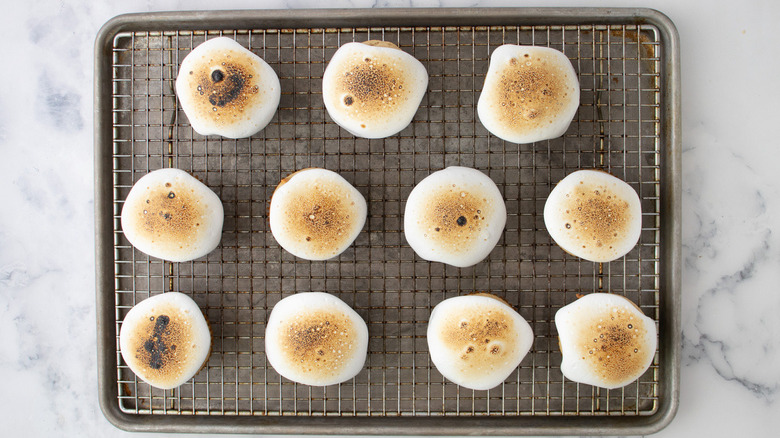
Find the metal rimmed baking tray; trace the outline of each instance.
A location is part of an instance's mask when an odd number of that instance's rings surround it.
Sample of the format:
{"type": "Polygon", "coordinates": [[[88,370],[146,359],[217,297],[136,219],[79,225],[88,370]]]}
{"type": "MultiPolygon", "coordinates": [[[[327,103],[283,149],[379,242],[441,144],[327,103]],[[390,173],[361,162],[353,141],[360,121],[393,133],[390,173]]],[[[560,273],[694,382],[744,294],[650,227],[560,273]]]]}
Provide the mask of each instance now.
{"type": "Polygon", "coordinates": [[[680,191],[679,49],[676,29],[664,15],[649,9],[517,9],[428,9],[184,12],[123,15],[108,22],[97,36],[95,67],[95,167],[99,394],[102,409],[112,423],[127,430],[270,433],[526,435],[531,434],[647,434],[666,426],[676,412],[679,383],[680,191]],[[509,144],[489,134],[476,118],[475,108],[492,49],[504,43],[543,45],[561,50],[572,60],[581,84],[581,105],[566,135],[528,145],[509,144]],[[432,171],[451,165],[473,166],[491,176],[507,201],[508,220],[504,235],[488,259],[473,267],[461,269],[420,260],[406,243],[401,226],[404,201],[414,185],[432,171]],[[173,85],[182,58],[199,43],[219,35],[230,36],[266,60],[279,75],[282,87],[281,107],[269,126],[249,139],[233,140],[195,134],[178,104],[173,85]],[[328,118],[321,98],[321,77],[328,60],[342,43],[372,39],[390,40],[422,61],[430,76],[428,91],[411,125],[397,135],[378,140],[356,139],[328,118]],[[272,306],[286,295],[313,289],[337,294],[367,320],[370,334],[369,355],[364,370],[350,382],[323,388],[299,385],[282,378],[268,365],[263,352],[264,324],[272,306]],[[530,322],[536,336],[532,351],[504,384],[490,391],[469,391],[443,379],[429,360],[424,334],[429,311],[444,298],[484,290],[505,298],[530,322]],[[659,324],[659,348],[650,370],[634,384],[610,392],[566,380],[561,373],[553,313],[581,293],[604,291],[628,296],[659,324]],[[123,236],[118,217],[131,185],[150,170],[164,167],[184,168],[206,183],[223,199],[226,217],[221,246],[206,257],[187,263],[166,263],[135,250],[123,236]],[[632,184],[642,198],[643,230],[639,245],[622,259],[604,265],[567,256],[549,239],[541,215],[544,201],[557,180],[580,168],[602,168],[632,184]],[[281,249],[267,229],[267,202],[280,178],[310,165],[338,171],[365,195],[370,209],[366,227],[352,247],[333,261],[311,262],[295,258],[281,249]],[[175,290],[193,296],[211,322],[215,341],[209,363],[194,379],[173,391],[156,390],[141,381],[122,363],[117,336],[127,310],[148,296],[175,290]]]}

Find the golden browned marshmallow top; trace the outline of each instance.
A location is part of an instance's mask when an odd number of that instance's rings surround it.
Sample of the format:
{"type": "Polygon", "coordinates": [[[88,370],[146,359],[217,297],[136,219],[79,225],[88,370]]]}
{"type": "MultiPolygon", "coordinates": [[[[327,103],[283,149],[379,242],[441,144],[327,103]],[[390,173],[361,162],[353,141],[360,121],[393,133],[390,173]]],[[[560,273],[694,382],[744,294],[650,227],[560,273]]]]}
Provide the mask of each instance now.
{"type": "Polygon", "coordinates": [[[138,180],[126,198],[121,215],[122,228],[125,235],[132,244],[144,253],[170,261],[186,261],[201,257],[214,249],[220,241],[224,214],[221,202],[214,192],[183,170],[167,168],[153,171],[138,180]]]}
{"type": "Polygon", "coordinates": [[[588,360],[598,371],[605,384],[612,386],[631,378],[639,370],[643,370],[648,356],[655,353],[649,350],[644,341],[647,331],[643,320],[632,315],[620,312],[607,318],[593,315],[581,321],[573,343],[577,346],[576,353],[584,360],[588,360]]]}
{"type": "Polygon", "coordinates": [[[188,296],[174,292],[170,292],[146,299],[131,309],[123,322],[120,334],[120,342],[122,357],[131,369],[142,379],[153,386],[164,389],[174,388],[189,380],[203,365],[209,356],[211,341],[208,325],[197,305],[188,296]]]}
{"type": "Polygon", "coordinates": [[[367,326],[360,316],[344,302],[330,294],[318,292],[303,292],[284,298],[274,306],[266,326],[265,341],[266,356],[269,362],[279,374],[295,382],[316,386],[323,386],[340,383],[357,375],[362,368],[367,355],[368,335],[367,326]]]}
{"type": "Polygon", "coordinates": [[[566,216],[565,228],[573,233],[582,233],[582,247],[586,249],[588,245],[612,247],[615,240],[629,231],[628,227],[634,214],[631,210],[629,203],[616,194],[608,187],[597,187],[587,186],[581,181],[571,192],[566,194],[566,198],[562,207],[566,216]]]}
{"type": "Polygon", "coordinates": [[[491,133],[505,140],[520,143],[527,143],[557,137],[563,134],[571,121],[579,103],[579,87],[575,72],[568,58],[559,51],[543,47],[505,45],[496,49],[493,53],[483,89],[478,104],[478,112],[480,120],[491,133]]]}
{"type": "Polygon", "coordinates": [[[506,311],[498,311],[485,309],[484,311],[464,310],[450,314],[451,323],[447,325],[441,335],[444,345],[453,350],[459,350],[461,354],[460,359],[465,360],[464,377],[474,377],[483,372],[486,367],[507,356],[512,351],[504,345],[517,343],[518,332],[515,327],[514,317],[506,311]]]}
{"type": "Polygon", "coordinates": [[[486,214],[489,218],[494,212],[494,201],[487,199],[492,195],[480,187],[468,190],[450,186],[428,192],[424,202],[430,206],[422,215],[420,226],[427,228],[429,232],[427,237],[438,245],[456,253],[469,251],[474,244],[484,232],[486,214]]]}
{"type": "Polygon", "coordinates": [[[199,70],[189,70],[188,74],[193,76],[192,81],[197,84],[195,90],[204,98],[199,100],[199,110],[214,117],[237,117],[243,112],[243,108],[250,104],[252,95],[258,93],[259,87],[250,69],[252,67],[246,59],[240,59],[239,53],[232,51],[227,51],[218,56],[207,57],[202,55],[202,61],[208,60],[212,67],[199,70]]]}
{"type": "Polygon", "coordinates": [[[272,233],[281,246],[296,256],[312,260],[323,260],[335,257],[346,249],[355,239],[364,225],[367,213],[365,200],[359,192],[338,174],[324,169],[308,168],[294,173],[282,180],[272,196],[270,211],[270,221],[272,233]]]}
{"type": "Polygon", "coordinates": [[[552,61],[549,54],[538,54],[532,58],[528,53],[519,58],[511,58],[508,64],[500,73],[499,88],[501,89],[499,96],[501,103],[501,121],[521,132],[551,123],[554,115],[569,102],[568,95],[574,91],[567,87],[568,83],[566,73],[552,61]]]}
{"type": "Polygon", "coordinates": [[[203,135],[216,134],[231,138],[247,137],[260,130],[270,121],[278,106],[281,91],[278,78],[273,70],[260,58],[233,40],[225,37],[219,37],[207,41],[195,48],[183,61],[176,82],[176,91],[183,108],[195,130],[203,135]]]}
{"type": "Polygon", "coordinates": [[[474,389],[489,389],[496,386],[506,379],[517,366],[530,348],[533,338],[531,329],[527,322],[503,300],[491,294],[481,293],[447,299],[436,306],[431,314],[427,334],[431,359],[443,376],[462,386],[474,389]]]}
{"type": "Polygon", "coordinates": [[[347,43],[338,50],[329,63],[323,77],[323,97],[327,110],[336,123],[357,136],[369,138],[380,138],[389,136],[401,130],[410,123],[419,105],[428,83],[427,73],[421,63],[413,57],[391,43],[382,41],[368,41],[364,43],[347,43]]]}
{"type": "Polygon", "coordinates": [[[186,321],[187,315],[181,313],[178,309],[169,306],[150,314],[149,318],[135,326],[129,336],[130,353],[137,362],[137,364],[145,369],[145,378],[167,386],[172,382],[178,380],[183,370],[189,366],[191,345],[193,340],[193,334],[190,330],[190,326],[186,321]]]}
{"type": "Polygon", "coordinates": [[[175,188],[171,182],[167,182],[160,186],[145,186],[145,200],[144,204],[139,204],[133,213],[138,216],[138,234],[164,246],[176,246],[180,249],[198,239],[202,230],[200,221],[204,214],[204,206],[194,194],[194,189],[181,188],[178,184],[175,188]]]}
{"type": "Polygon", "coordinates": [[[363,55],[350,58],[351,63],[349,67],[345,67],[335,84],[335,93],[343,95],[341,102],[348,111],[358,114],[367,121],[371,121],[387,117],[387,113],[392,111],[391,107],[403,104],[408,97],[411,90],[407,85],[409,72],[392,60],[385,59],[380,55],[363,55]]]}
{"type": "Polygon", "coordinates": [[[644,315],[634,303],[622,296],[593,292],[562,308],[556,313],[555,322],[559,334],[561,350],[563,355],[561,369],[564,375],[571,380],[611,389],[624,386],[640,377],[649,367],[655,354],[656,342],[656,330],[654,321],[644,315]]]}
{"type": "Polygon", "coordinates": [[[309,374],[313,379],[322,379],[329,380],[341,372],[344,366],[354,354],[357,347],[357,331],[352,319],[343,313],[326,310],[299,313],[283,320],[279,329],[281,336],[280,342],[282,350],[288,358],[290,366],[295,368],[296,372],[309,374]]]}

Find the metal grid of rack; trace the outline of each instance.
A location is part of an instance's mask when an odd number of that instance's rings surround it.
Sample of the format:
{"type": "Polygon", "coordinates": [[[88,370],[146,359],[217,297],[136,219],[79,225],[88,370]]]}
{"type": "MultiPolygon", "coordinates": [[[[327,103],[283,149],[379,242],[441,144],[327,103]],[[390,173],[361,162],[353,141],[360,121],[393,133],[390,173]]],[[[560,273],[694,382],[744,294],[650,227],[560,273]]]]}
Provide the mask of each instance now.
{"type": "Polygon", "coordinates": [[[615,416],[645,416],[657,411],[659,356],[643,377],[623,389],[606,391],[563,379],[553,317],[558,308],[576,299],[576,294],[603,291],[626,295],[649,316],[659,321],[660,164],[661,84],[658,30],[652,25],[484,26],[270,29],[124,32],[115,36],[112,56],[114,257],[116,332],[130,307],[149,296],[169,291],[182,291],[197,300],[213,327],[213,351],[207,366],[191,381],[172,391],[157,390],[142,382],[123,364],[116,339],[118,403],[123,412],[145,414],[301,416],[615,416]],[[563,51],[573,62],[581,84],[581,106],[564,137],[527,145],[510,144],[488,134],[474,111],[492,50],[504,43],[548,46],[563,51]],[[420,260],[406,243],[402,229],[403,203],[414,185],[431,172],[450,165],[472,166],[491,176],[506,199],[508,218],[505,233],[489,257],[475,267],[461,269],[420,260]],[[233,140],[195,134],[177,103],[173,85],[182,59],[199,43],[219,35],[232,37],[267,61],[281,78],[282,97],[278,113],[267,128],[249,139],[233,140]],[[430,85],[412,124],[397,135],[379,140],[359,139],[339,128],[327,115],[321,97],[321,78],[328,60],[342,43],[372,39],[389,40],[421,61],[430,75],[430,85]],[[429,360],[424,332],[430,310],[444,298],[485,290],[506,299],[529,321],[536,335],[532,351],[503,385],[488,391],[469,391],[443,379],[429,360]],[[350,382],[322,388],[299,385],[278,376],[263,354],[265,322],[275,302],[298,291],[332,292],[352,306],[369,324],[369,354],[364,370],[350,382]],[[188,263],[166,263],[131,248],[118,223],[123,201],[133,183],[150,170],[173,166],[189,171],[217,192],[226,208],[222,244],[208,256],[188,263]],[[644,208],[641,241],[626,257],[608,264],[587,262],[565,254],[550,240],[541,217],[544,203],[554,184],[568,173],[581,168],[601,168],[627,181],[639,194],[644,208]],[[268,201],[281,177],[305,167],[323,167],[339,172],[365,196],[369,210],[367,225],[352,247],[336,259],[318,263],[297,259],[278,247],[267,226],[268,201]]]}

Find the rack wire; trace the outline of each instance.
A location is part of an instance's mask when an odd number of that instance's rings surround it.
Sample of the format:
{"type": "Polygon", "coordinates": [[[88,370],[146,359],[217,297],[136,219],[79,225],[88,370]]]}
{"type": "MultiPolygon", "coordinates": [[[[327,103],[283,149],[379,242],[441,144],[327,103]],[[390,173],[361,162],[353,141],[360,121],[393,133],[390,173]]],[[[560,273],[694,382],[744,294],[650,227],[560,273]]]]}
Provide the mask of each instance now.
{"type": "Polygon", "coordinates": [[[118,403],[122,412],[153,415],[284,416],[640,416],[653,414],[659,406],[659,356],[640,380],[618,390],[603,390],[564,379],[559,368],[561,358],[553,319],[556,309],[575,300],[578,293],[609,292],[627,296],[659,323],[661,77],[659,32],[653,25],[569,25],[565,26],[483,26],[330,28],[123,32],[115,36],[112,55],[115,318],[117,334],[128,310],[147,296],[178,290],[193,297],[209,319],[213,333],[213,351],[206,367],[189,382],[174,390],[156,390],[137,378],[123,362],[116,339],[118,403]],[[563,51],[572,61],[581,83],[581,104],[573,122],[563,137],[526,145],[507,143],[489,134],[477,119],[475,108],[493,48],[505,43],[547,46],[563,51]],[[488,258],[474,267],[462,269],[421,260],[406,243],[402,230],[403,203],[415,184],[432,172],[451,165],[475,167],[495,180],[507,203],[508,220],[503,236],[488,258]],[[202,41],[221,35],[231,37],[263,58],[279,75],[283,94],[277,115],[263,131],[248,139],[235,140],[195,134],[175,98],[174,83],[181,60],[202,41]],[[327,115],[321,97],[321,77],[329,59],[341,44],[372,39],[392,41],[424,63],[430,77],[429,88],[412,123],[397,135],[378,140],[358,139],[338,127],[327,115]],[[324,291],[338,295],[368,322],[370,338],[367,365],[354,380],[324,388],[301,385],[282,378],[268,363],[264,354],[265,323],[272,307],[283,297],[302,291],[324,291]],[[505,383],[489,391],[468,390],[445,380],[430,362],[424,333],[431,309],[443,299],[482,290],[505,298],[528,320],[536,336],[530,353],[505,383]],[[151,170],[166,167],[186,169],[213,189],[224,202],[225,220],[221,245],[206,257],[188,263],[170,263],[146,256],[129,245],[118,222],[123,202],[134,182],[151,170]],[[565,254],[549,237],[542,219],[543,204],[554,184],[570,172],[585,168],[601,168],[628,182],[641,196],[644,223],[639,244],[626,256],[609,264],[591,263],[565,254]],[[324,167],[340,173],[364,195],[368,204],[368,224],[352,246],[336,259],[317,263],[298,259],[281,249],[270,233],[267,217],[269,198],[282,177],[305,167],[324,167]]]}

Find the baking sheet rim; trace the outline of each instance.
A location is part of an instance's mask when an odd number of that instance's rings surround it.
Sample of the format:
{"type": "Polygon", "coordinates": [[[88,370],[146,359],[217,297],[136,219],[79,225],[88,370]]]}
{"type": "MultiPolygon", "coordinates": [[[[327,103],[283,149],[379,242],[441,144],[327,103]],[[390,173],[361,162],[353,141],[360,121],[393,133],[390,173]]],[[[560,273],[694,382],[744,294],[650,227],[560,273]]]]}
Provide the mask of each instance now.
{"type": "Polygon", "coordinates": [[[128,431],[237,433],[368,434],[432,434],[520,435],[645,434],[656,432],[670,423],[676,413],[679,400],[681,251],[680,246],[680,122],[679,37],[672,21],[657,10],[637,8],[464,8],[417,9],[395,9],[254,10],[248,11],[199,11],[127,14],[116,17],[105,24],[98,33],[95,48],[94,118],[95,133],[96,295],[97,305],[98,387],[101,410],[111,423],[128,431]],[[119,32],[170,29],[203,29],[333,27],[485,25],[574,25],[583,23],[600,25],[619,24],[650,24],[659,30],[663,47],[661,60],[662,76],[661,246],[660,293],[662,297],[659,322],[659,347],[662,353],[659,369],[659,407],[653,415],[629,417],[596,416],[582,417],[561,416],[421,417],[400,416],[392,417],[212,416],[168,416],[127,414],[118,407],[114,292],[112,151],[111,85],[110,65],[113,39],[119,32]]]}

